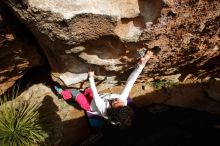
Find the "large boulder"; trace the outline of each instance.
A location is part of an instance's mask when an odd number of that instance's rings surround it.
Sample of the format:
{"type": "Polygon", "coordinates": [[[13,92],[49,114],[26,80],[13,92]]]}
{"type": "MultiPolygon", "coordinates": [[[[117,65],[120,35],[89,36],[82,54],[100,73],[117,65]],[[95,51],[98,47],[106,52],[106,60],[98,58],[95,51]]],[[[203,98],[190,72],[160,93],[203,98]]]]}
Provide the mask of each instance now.
{"type": "Polygon", "coordinates": [[[47,56],[51,67],[54,80],[61,81],[67,86],[73,85],[79,87],[80,84],[75,84],[87,80],[87,72],[91,64],[94,65],[96,74],[99,80],[109,79],[102,86],[106,88],[125,78],[122,77],[129,74],[121,74],[129,71],[138,60],[138,52],[143,47],[151,48],[161,50],[158,55],[149,61],[149,65],[145,68],[143,76],[145,81],[149,78],[160,78],[172,75],[178,75],[178,79],[183,80],[189,74],[202,77],[213,75],[219,75],[219,61],[220,57],[219,44],[219,23],[220,3],[216,0],[211,1],[199,0],[136,0],[47,0],[3,0],[14,12],[17,17],[31,30],[47,56]]]}

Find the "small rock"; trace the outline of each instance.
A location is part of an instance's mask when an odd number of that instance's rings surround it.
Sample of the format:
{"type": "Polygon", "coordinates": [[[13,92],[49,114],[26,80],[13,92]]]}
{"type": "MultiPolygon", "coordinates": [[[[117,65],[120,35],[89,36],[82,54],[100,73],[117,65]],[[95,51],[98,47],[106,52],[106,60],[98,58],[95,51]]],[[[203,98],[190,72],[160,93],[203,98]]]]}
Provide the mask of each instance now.
{"type": "Polygon", "coordinates": [[[175,2],[174,4],[174,0],[163,0],[164,4],[170,7],[174,6],[175,2]]]}
{"type": "Polygon", "coordinates": [[[71,53],[79,53],[85,50],[86,48],[83,46],[78,46],[76,47],[75,47],[71,49],[70,50],[71,53]]]}
{"type": "Polygon", "coordinates": [[[211,77],[208,76],[203,79],[202,78],[202,82],[208,82],[209,81],[211,77]]]}

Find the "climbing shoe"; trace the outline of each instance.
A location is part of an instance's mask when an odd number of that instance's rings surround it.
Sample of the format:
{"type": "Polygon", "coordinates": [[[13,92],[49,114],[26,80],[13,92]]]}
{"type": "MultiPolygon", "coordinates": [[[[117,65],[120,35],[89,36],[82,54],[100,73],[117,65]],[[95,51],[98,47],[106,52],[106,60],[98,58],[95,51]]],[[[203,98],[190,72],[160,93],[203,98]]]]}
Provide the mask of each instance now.
{"type": "Polygon", "coordinates": [[[57,93],[61,94],[62,90],[63,92],[62,88],[58,87],[59,86],[54,86],[54,88],[57,93]]]}

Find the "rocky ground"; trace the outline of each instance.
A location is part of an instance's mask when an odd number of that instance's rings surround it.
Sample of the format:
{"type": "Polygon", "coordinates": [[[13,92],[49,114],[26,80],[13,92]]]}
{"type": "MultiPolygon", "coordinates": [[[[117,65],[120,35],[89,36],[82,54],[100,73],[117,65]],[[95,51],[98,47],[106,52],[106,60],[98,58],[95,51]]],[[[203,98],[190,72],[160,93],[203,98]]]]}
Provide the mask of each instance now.
{"type": "MultiPolygon", "coordinates": [[[[220,109],[220,96],[219,88],[220,84],[219,80],[196,82],[198,83],[193,82],[173,84],[168,83],[163,85],[148,83],[141,83],[135,84],[130,94],[137,109],[137,119],[133,122],[137,122],[134,127],[126,132],[116,128],[116,129],[108,127],[100,131],[92,131],[89,126],[88,122],[83,111],[78,107],[76,103],[72,102],[67,103],[52,90],[54,82],[48,78],[50,77],[49,72],[46,73],[38,70],[38,74],[33,77],[33,72],[28,75],[23,77],[21,81],[26,84],[25,88],[19,98],[21,100],[30,100],[43,103],[43,107],[47,109],[49,119],[53,122],[54,130],[50,131],[51,135],[49,143],[53,145],[84,145],[88,144],[100,145],[109,143],[116,145],[116,140],[110,141],[108,137],[114,133],[125,135],[120,139],[117,142],[122,143],[126,140],[126,144],[132,143],[149,144],[153,145],[161,140],[169,144],[177,144],[180,140],[185,142],[186,138],[188,143],[203,143],[197,140],[206,136],[209,138],[205,139],[206,143],[209,139],[215,141],[219,133],[218,126],[220,123],[219,119],[220,109]],[[44,73],[40,77],[47,76],[43,78],[38,78],[42,83],[36,84],[36,78],[40,73],[44,73]],[[134,136],[134,131],[139,137],[134,136]],[[143,130],[149,131],[145,134],[143,130]],[[127,139],[133,140],[129,142],[127,139]],[[145,138],[149,140],[144,141],[145,138]],[[179,124],[183,124],[180,127],[179,124]],[[175,140],[171,140],[175,137],[175,140]],[[191,127],[196,125],[196,127],[191,127]],[[159,127],[163,129],[158,129],[159,127]]],[[[123,86],[117,86],[107,90],[98,91],[101,93],[116,93],[122,90],[123,86]]]]}

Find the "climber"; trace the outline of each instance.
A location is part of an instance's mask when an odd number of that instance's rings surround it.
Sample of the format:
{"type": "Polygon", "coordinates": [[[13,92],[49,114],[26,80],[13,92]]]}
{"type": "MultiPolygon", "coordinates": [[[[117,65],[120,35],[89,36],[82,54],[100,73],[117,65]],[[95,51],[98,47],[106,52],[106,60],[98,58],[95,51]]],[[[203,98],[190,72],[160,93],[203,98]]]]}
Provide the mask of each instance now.
{"type": "Polygon", "coordinates": [[[129,95],[129,93],[134,83],[145,66],[147,62],[151,57],[154,53],[151,51],[147,51],[147,52],[140,60],[137,66],[130,75],[124,88],[121,94],[98,94],[94,80],[94,71],[90,71],[88,72],[89,76],[89,80],[91,88],[88,88],[84,90],[84,94],[75,89],[71,89],[63,90],[55,85],[55,90],[66,100],[73,98],[75,99],[75,100],[81,107],[82,108],[87,111],[93,112],[107,119],[113,124],[117,124],[121,126],[122,127],[130,126],[132,121],[133,116],[133,112],[131,108],[127,105],[127,99],[129,95]]]}

